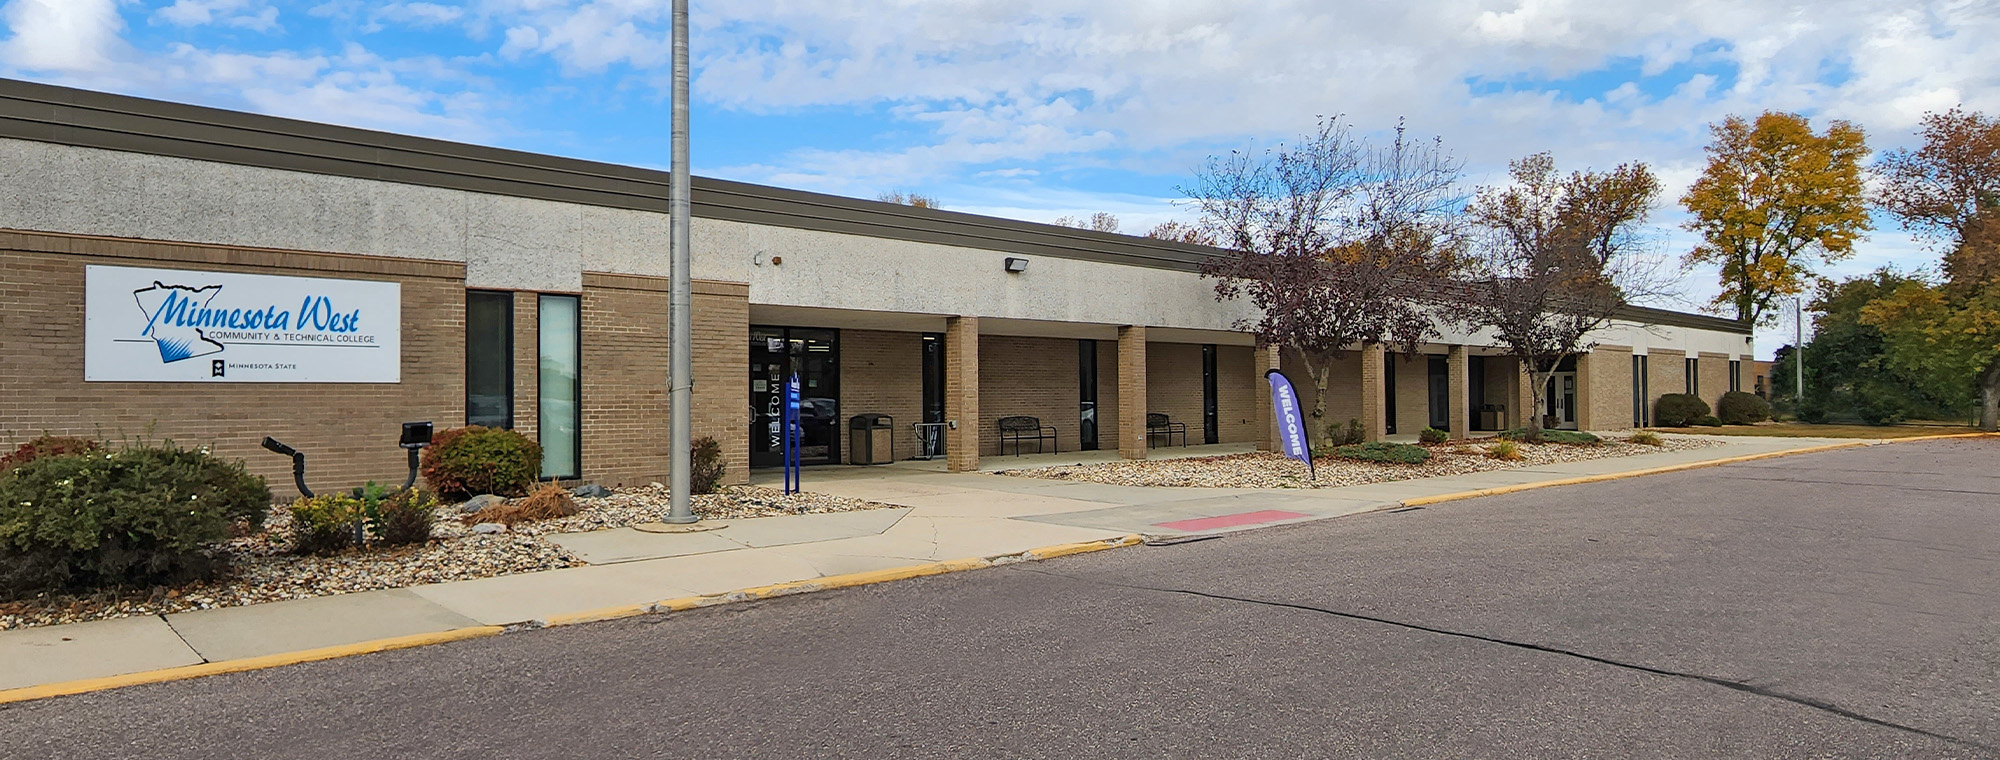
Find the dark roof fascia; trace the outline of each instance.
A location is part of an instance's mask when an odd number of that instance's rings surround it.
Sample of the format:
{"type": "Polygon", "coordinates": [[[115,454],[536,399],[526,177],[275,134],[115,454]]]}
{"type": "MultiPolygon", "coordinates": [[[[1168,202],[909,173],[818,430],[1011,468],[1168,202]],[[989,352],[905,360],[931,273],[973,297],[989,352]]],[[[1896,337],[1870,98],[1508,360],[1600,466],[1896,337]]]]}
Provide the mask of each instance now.
{"type": "MultiPolygon", "coordinates": [[[[669,172],[266,116],[0,78],[0,137],[546,200],[664,213],[669,210],[669,172]]],[[[691,200],[694,214],[703,218],[1194,272],[1215,249],[1166,241],[872,201],[695,176],[691,200]]]]}
{"type": "Polygon", "coordinates": [[[1627,305],[1620,308],[1613,316],[1618,319],[1648,324],[1654,324],[1726,332],[1748,335],[1754,334],[1754,328],[1749,323],[1729,318],[1633,305],[1627,305]]]}

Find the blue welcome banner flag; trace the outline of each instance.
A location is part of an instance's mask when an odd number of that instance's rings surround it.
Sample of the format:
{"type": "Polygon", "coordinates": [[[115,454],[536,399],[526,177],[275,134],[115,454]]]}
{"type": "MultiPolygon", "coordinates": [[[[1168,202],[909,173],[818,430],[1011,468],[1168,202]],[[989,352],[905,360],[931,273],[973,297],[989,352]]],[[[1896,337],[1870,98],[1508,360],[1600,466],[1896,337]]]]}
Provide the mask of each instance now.
{"type": "Polygon", "coordinates": [[[1287,377],[1277,369],[1266,371],[1266,377],[1271,387],[1274,413],[1283,453],[1287,456],[1307,464],[1310,472],[1314,471],[1305,420],[1296,391],[1287,377]]]}
{"type": "Polygon", "coordinates": [[[784,490],[786,494],[799,493],[801,486],[801,474],[800,450],[802,446],[802,432],[800,428],[801,389],[799,376],[793,373],[785,384],[783,395],[784,461],[784,490]]]}

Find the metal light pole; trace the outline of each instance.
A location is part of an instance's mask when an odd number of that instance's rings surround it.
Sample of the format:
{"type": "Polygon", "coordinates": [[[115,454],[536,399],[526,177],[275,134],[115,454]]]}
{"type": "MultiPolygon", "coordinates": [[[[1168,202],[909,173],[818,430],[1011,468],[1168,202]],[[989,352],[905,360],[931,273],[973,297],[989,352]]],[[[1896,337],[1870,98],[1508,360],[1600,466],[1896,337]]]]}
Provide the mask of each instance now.
{"type": "Polygon", "coordinates": [[[692,381],[691,330],[690,175],[688,0],[674,0],[672,15],[672,66],[670,251],[671,255],[669,319],[670,349],[669,395],[670,415],[670,512],[663,522],[676,525],[694,524],[699,519],[691,510],[692,381]]]}

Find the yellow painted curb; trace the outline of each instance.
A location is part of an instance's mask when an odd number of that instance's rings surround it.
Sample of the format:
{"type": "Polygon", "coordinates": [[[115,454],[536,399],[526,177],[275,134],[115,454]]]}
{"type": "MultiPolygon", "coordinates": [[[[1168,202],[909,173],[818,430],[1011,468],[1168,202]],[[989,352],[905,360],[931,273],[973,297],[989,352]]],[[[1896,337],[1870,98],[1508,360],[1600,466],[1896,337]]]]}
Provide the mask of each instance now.
{"type": "Polygon", "coordinates": [[[0,704],[19,702],[136,685],[174,681],[217,675],[265,669],[316,661],[486,637],[504,632],[501,626],[478,626],[270,655],[213,662],[97,678],[75,680],[0,691],[0,704]]]}
{"type": "Polygon", "coordinates": [[[1070,543],[1032,550],[1018,555],[1024,560],[1042,560],[1140,544],[1144,539],[1136,533],[1114,540],[1070,543]]]}
{"type": "Polygon", "coordinates": [[[1971,432],[1969,433],[1942,434],[1885,439],[1877,439],[1884,443],[1893,443],[1950,439],[1973,438],[2000,437],[2000,433],[1986,432],[1971,432]]]}
{"type": "Polygon", "coordinates": [[[1854,441],[1788,450],[1747,455],[1621,472],[1518,484],[1407,499],[1400,502],[1403,507],[1418,506],[1560,486],[1609,481],[1795,455],[1875,445],[1870,441],[1854,441]]]}

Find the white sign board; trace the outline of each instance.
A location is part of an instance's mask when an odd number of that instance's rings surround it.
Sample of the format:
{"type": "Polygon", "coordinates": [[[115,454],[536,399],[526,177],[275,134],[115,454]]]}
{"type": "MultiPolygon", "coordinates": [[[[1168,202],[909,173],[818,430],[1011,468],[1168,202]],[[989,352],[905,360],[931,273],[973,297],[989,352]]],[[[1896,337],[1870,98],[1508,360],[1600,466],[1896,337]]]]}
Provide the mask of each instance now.
{"type": "Polygon", "coordinates": [[[395,383],[400,381],[401,285],[381,282],[103,266],[86,267],[85,374],[86,381],[143,382],[274,382],[395,383]]]}

